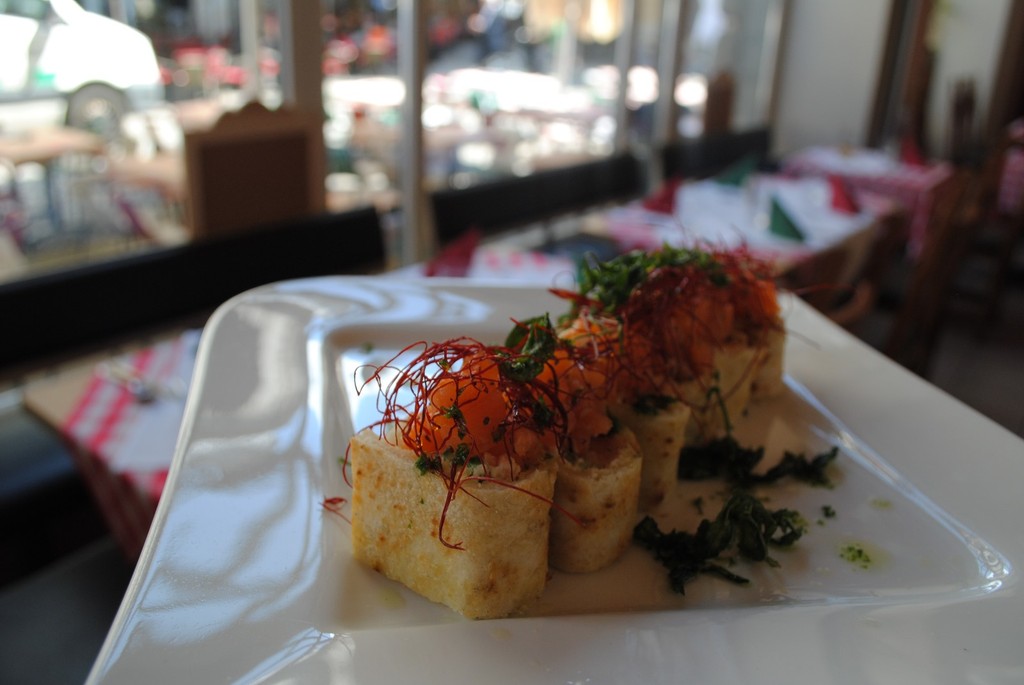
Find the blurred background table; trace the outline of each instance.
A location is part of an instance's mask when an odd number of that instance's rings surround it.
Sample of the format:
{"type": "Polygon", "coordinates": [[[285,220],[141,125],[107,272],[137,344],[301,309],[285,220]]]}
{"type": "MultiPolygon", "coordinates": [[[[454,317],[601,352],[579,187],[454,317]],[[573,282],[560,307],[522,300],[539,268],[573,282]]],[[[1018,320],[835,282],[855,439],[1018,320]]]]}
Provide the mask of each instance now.
{"type": "Polygon", "coordinates": [[[67,154],[87,154],[98,155],[103,153],[104,148],[102,138],[83,130],[66,127],[44,127],[21,133],[0,136],[0,159],[6,159],[16,166],[27,163],[46,164],[67,154]]]}
{"type": "Polygon", "coordinates": [[[53,429],[67,445],[111,532],[128,559],[137,559],[144,543],[170,467],[179,429],[199,335],[198,331],[190,330],[180,335],[114,358],[88,358],[57,373],[28,384],[23,393],[24,405],[53,429]]]}
{"type": "Polygon", "coordinates": [[[665,244],[677,247],[701,246],[725,249],[746,248],[756,255],[770,260],[780,274],[798,264],[830,250],[842,250],[845,254],[843,272],[835,275],[837,283],[850,283],[866,257],[871,245],[878,216],[874,211],[843,212],[832,207],[830,186],[821,178],[792,179],[779,176],[758,174],[749,176],[742,185],[734,185],[713,179],[682,183],[675,191],[671,209],[651,210],[638,201],[608,210],[603,215],[604,229],[622,249],[655,249],[665,244]],[[780,235],[772,223],[779,220],[791,222],[800,235],[780,235]]]}
{"type": "Polygon", "coordinates": [[[63,209],[68,193],[59,190],[54,167],[61,160],[77,161],[83,158],[89,160],[104,154],[104,143],[101,137],[83,130],[60,126],[42,127],[19,133],[0,135],[0,161],[5,162],[15,169],[28,164],[39,164],[44,170],[44,181],[50,223],[56,230],[63,225],[63,209]]]}
{"type": "Polygon", "coordinates": [[[912,256],[919,253],[927,233],[933,200],[937,189],[953,175],[953,166],[946,162],[915,164],[904,163],[880,150],[839,146],[817,146],[805,149],[787,158],[783,165],[784,172],[796,176],[839,176],[856,193],[868,192],[890,198],[898,202],[908,213],[910,220],[908,248],[912,256]]]}

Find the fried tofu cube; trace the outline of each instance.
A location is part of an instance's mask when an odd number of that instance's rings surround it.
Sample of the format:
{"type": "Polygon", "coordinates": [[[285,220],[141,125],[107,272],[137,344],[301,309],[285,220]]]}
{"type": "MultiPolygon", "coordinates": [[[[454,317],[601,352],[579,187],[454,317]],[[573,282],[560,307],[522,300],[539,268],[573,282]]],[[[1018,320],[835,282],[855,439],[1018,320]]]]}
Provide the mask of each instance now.
{"type": "Polygon", "coordinates": [[[752,385],[758,359],[758,350],[741,339],[727,343],[716,349],[714,357],[714,372],[710,378],[692,385],[685,394],[685,401],[691,404],[693,410],[686,432],[686,445],[697,445],[724,436],[726,432],[726,418],[733,423],[744,414],[750,402],[752,385]]]}
{"type": "Polygon", "coordinates": [[[636,436],[642,459],[639,510],[644,511],[651,510],[659,505],[673,488],[677,478],[679,455],[685,443],[686,428],[690,419],[691,409],[685,402],[673,401],[662,407],[640,409],[636,405],[618,404],[610,407],[610,413],[636,436]]]}
{"type": "Polygon", "coordinates": [[[559,463],[551,525],[550,564],[559,570],[576,573],[596,571],[609,565],[618,559],[630,544],[638,510],[642,462],[638,440],[630,429],[621,426],[618,431],[591,440],[587,453],[575,459],[563,459],[559,463]]]}
{"type": "Polygon", "coordinates": [[[759,350],[759,359],[755,366],[755,371],[751,386],[751,399],[755,401],[778,396],[784,388],[784,354],[786,339],[785,329],[780,324],[779,328],[768,331],[765,335],[759,350]]]}
{"type": "Polygon", "coordinates": [[[439,538],[439,527],[448,489],[439,475],[418,471],[413,452],[382,439],[372,430],[362,430],[351,440],[349,457],[352,471],[352,542],[356,559],[429,599],[442,603],[470,619],[497,618],[512,614],[543,592],[547,580],[550,521],[549,511],[557,472],[554,458],[520,474],[512,488],[496,483],[466,479],[451,501],[444,521],[443,538],[460,548],[447,547],[439,538]]]}

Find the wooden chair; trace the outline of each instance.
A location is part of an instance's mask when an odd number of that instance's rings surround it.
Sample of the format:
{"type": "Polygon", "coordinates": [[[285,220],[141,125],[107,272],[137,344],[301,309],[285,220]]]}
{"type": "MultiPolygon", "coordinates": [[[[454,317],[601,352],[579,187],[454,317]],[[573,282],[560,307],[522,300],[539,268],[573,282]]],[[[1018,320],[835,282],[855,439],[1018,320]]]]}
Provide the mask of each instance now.
{"type": "Polygon", "coordinates": [[[851,249],[847,244],[840,244],[813,255],[790,268],[778,277],[779,285],[799,296],[839,325],[851,330],[875,309],[885,280],[905,249],[909,230],[909,215],[905,211],[895,209],[878,218],[872,243],[861,265],[853,265],[851,249]],[[836,282],[837,274],[842,274],[853,267],[852,281],[836,282]]]}
{"type": "Polygon", "coordinates": [[[239,110],[223,114],[211,129],[185,133],[184,146],[187,192],[187,222],[194,238],[202,239],[246,230],[252,227],[322,213],[325,207],[325,157],[321,118],[286,109],[271,111],[257,102],[251,102],[239,110]]]}
{"type": "Polygon", "coordinates": [[[871,248],[860,273],[855,277],[850,290],[842,293],[825,311],[831,320],[849,330],[855,329],[878,305],[883,288],[893,270],[903,258],[909,234],[909,215],[905,210],[896,209],[878,218],[878,226],[871,248]]]}
{"type": "Polygon", "coordinates": [[[981,187],[978,176],[959,168],[937,192],[923,248],[911,270],[896,317],[882,346],[882,351],[897,362],[921,376],[927,377],[934,349],[947,313],[951,285],[972,236],[969,218],[981,187]]]}
{"type": "Polygon", "coordinates": [[[848,262],[848,249],[842,245],[837,245],[812,255],[793,266],[779,276],[779,286],[795,294],[819,311],[828,315],[834,307],[834,303],[847,291],[845,287],[834,282],[836,274],[843,272],[848,262]]]}
{"type": "Polygon", "coordinates": [[[1000,315],[1002,297],[1011,269],[1015,249],[1024,234],[1024,206],[1007,210],[999,205],[999,191],[1007,155],[1014,151],[1024,152],[1024,143],[1018,142],[1007,136],[988,157],[982,167],[978,197],[970,220],[974,223],[973,238],[967,250],[963,265],[954,284],[954,292],[958,299],[976,307],[982,331],[987,331],[1000,315]]]}

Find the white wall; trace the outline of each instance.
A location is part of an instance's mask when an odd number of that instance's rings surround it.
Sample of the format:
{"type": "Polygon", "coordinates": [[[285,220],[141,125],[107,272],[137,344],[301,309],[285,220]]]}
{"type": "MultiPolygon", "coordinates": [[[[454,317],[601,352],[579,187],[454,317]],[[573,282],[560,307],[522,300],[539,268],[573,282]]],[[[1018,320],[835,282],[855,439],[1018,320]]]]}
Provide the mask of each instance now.
{"type": "MultiPolygon", "coordinates": [[[[783,155],[809,145],[846,142],[860,144],[866,141],[871,107],[879,73],[891,0],[792,0],[780,72],[775,132],[775,153],[783,155]]],[[[937,4],[937,15],[932,36],[938,48],[928,108],[928,148],[940,157],[948,152],[949,99],[952,85],[958,78],[973,77],[977,91],[976,131],[985,125],[1011,0],[945,0],[937,4]]]]}
{"type": "Polygon", "coordinates": [[[975,80],[977,100],[975,119],[975,134],[979,132],[987,121],[994,79],[1003,42],[1011,0],[947,0],[939,5],[937,23],[933,28],[934,38],[939,47],[933,72],[928,115],[928,141],[931,150],[940,155],[948,153],[950,100],[953,84],[959,79],[970,77],[975,80]]]}
{"type": "Polygon", "coordinates": [[[810,145],[847,142],[857,144],[865,142],[889,16],[890,0],[790,0],[789,21],[786,30],[778,86],[778,105],[774,128],[775,152],[782,155],[810,145]]]}

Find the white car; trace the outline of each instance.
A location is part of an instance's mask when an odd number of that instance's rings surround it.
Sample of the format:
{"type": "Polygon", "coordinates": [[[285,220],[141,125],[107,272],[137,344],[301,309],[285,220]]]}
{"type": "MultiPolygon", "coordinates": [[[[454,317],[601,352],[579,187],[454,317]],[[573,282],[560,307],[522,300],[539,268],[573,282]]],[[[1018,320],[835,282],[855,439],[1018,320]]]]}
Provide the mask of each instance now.
{"type": "Polygon", "coordinates": [[[162,103],[165,95],[157,59],[151,40],[138,30],[104,16],[87,11],[73,0],[0,0],[0,104],[59,98],[66,102],[65,121],[68,125],[88,129],[105,136],[116,137],[123,114],[162,103]]]}

